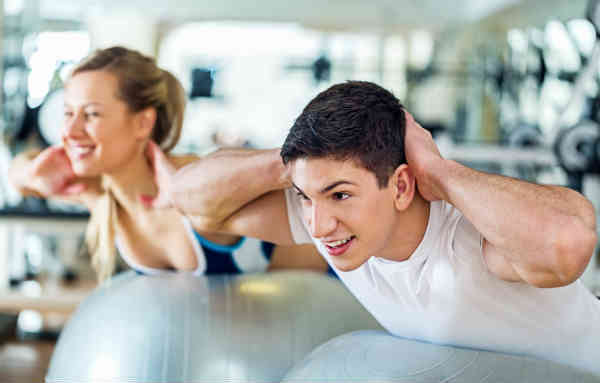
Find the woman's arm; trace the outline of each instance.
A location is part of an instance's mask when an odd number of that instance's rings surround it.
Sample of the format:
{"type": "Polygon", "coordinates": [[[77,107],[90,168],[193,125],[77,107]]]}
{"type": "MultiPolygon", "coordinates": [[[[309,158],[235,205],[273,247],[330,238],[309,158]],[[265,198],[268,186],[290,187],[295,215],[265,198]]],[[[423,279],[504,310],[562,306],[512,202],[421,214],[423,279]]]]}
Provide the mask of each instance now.
{"type": "Polygon", "coordinates": [[[43,150],[33,150],[21,153],[13,159],[9,171],[9,179],[13,186],[24,196],[34,196],[40,198],[54,198],[82,204],[90,209],[99,194],[100,184],[98,177],[88,178],[81,178],[76,176],[73,171],[69,160],[63,147],[54,146],[43,150]]]}
{"type": "Polygon", "coordinates": [[[41,198],[44,196],[34,188],[31,181],[32,176],[29,176],[31,165],[34,160],[41,152],[41,150],[36,149],[23,152],[16,156],[12,161],[9,170],[8,176],[11,183],[22,196],[32,196],[41,198]]]}

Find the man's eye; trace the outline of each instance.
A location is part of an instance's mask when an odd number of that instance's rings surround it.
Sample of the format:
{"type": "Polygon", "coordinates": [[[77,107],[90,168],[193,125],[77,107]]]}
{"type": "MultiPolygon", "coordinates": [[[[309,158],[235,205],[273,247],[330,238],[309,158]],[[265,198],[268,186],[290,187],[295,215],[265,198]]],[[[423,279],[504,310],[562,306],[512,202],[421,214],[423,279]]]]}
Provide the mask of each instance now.
{"type": "Polygon", "coordinates": [[[336,200],[344,200],[350,197],[351,196],[347,193],[343,192],[335,192],[337,193],[333,193],[333,198],[336,200]]]}

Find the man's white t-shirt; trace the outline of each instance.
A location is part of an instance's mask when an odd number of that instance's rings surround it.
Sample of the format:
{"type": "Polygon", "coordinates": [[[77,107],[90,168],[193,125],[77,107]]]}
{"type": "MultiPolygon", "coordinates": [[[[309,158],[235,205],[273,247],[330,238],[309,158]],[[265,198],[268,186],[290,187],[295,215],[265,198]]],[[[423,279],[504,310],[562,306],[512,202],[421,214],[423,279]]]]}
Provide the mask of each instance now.
{"type": "MultiPolygon", "coordinates": [[[[593,296],[579,280],[565,287],[545,289],[523,283],[503,281],[489,271],[482,255],[482,236],[458,209],[443,201],[431,202],[429,222],[423,240],[408,260],[399,262],[372,257],[360,267],[350,272],[336,271],[341,280],[381,325],[394,335],[437,343],[527,355],[564,363],[600,373],[600,301],[593,296]]],[[[286,200],[291,231],[296,243],[314,243],[331,266],[335,268],[324,246],[310,235],[302,216],[300,201],[293,191],[287,190],[286,200]]]]}

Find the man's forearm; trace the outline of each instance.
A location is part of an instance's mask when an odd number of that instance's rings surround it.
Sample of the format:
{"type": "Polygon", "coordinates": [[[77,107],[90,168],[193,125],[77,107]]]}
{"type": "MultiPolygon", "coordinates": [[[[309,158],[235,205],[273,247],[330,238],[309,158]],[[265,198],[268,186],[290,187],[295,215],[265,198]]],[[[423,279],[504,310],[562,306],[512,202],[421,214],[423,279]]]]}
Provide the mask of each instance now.
{"type": "Polygon", "coordinates": [[[224,149],[211,154],[178,170],[171,182],[171,192],[173,203],[177,209],[186,215],[205,218],[213,222],[222,222],[246,204],[271,191],[286,188],[289,182],[285,174],[285,169],[279,154],[279,149],[263,150],[235,149],[224,149]]]}
{"type": "Polygon", "coordinates": [[[588,200],[575,191],[560,187],[534,184],[511,178],[477,171],[448,160],[442,160],[434,173],[435,180],[440,196],[458,208],[474,225],[490,243],[504,250],[517,261],[525,261],[533,265],[561,265],[561,260],[551,259],[555,255],[569,257],[589,257],[594,249],[596,225],[594,208],[588,200]]]}

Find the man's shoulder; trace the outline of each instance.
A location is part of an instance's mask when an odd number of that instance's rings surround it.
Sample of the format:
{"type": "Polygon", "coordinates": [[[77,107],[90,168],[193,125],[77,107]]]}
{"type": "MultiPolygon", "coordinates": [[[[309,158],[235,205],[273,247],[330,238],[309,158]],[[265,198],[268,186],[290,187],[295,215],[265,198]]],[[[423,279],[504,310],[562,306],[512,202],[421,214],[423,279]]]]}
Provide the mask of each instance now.
{"type": "Polygon", "coordinates": [[[451,204],[445,201],[436,201],[431,203],[430,228],[431,232],[426,235],[427,240],[432,242],[427,246],[431,248],[433,255],[438,255],[445,259],[460,259],[474,261],[481,253],[481,246],[482,236],[475,227],[461,211],[451,204]]]}

